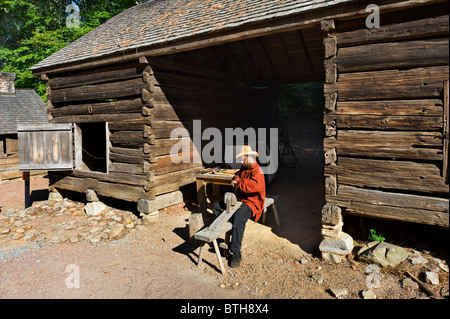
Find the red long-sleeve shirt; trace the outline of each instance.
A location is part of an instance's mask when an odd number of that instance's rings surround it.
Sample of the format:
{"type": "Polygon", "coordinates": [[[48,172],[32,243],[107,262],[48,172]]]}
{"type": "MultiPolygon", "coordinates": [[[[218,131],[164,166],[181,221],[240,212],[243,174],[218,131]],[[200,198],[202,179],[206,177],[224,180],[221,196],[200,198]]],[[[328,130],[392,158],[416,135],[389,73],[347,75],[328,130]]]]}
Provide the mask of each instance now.
{"type": "Polygon", "coordinates": [[[237,178],[237,199],[251,208],[253,217],[255,217],[255,221],[256,223],[261,216],[264,205],[265,195],[265,185],[264,174],[260,166],[256,162],[250,167],[246,167],[242,165],[239,171],[237,171],[235,175],[237,178]]]}

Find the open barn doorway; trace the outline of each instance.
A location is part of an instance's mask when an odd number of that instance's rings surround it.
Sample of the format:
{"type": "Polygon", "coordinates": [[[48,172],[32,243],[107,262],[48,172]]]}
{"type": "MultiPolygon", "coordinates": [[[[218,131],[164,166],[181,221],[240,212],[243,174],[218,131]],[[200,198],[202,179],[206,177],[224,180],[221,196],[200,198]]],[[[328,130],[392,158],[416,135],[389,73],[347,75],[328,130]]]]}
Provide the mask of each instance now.
{"type": "Polygon", "coordinates": [[[268,191],[280,195],[280,206],[284,211],[284,227],[273,230],[276,234],[285,238],[298,245],[304,250],[310,253],[314,252],[320,240],[320,212],[325,202],[324,193],[324,180],[323,176],[324,166],[323,146],[324,130],[323,119],[324,103],[322,82],[308,82],[310,83],[282,84],[279,88],[279,125],[281,132],[285,132],[299,165],[295,161],[292,155],[282,158],[282,149],[280,149],[279,171],[275,181],[268,186],[268,191]]]}
{"type": "MultiPolygon", "coordinates": [[[[273,226],[272,231],[298,245],[307,252],[312,253],[320,243],[321,209],[324,203],[323,116],[324,105],[323,84],[325,80],[323,34],[319,24],[305,28],[227,43],[148,59],[155,77],[164,95],[164,104],[157,101],[153,105],[154,118],[167,128],[181,126],[187,129],[191,137],[195,136],[193,120],[201,120],[202,130],[214,128],[207,133],[222,132],[227,128],[277,128],[280,136],[287,136],[292,153],[278,159],[278,170],[266,186],[267,193],[277,197],[281,227],[277,228],[271,214],[267,215],[267,226],[273,226]],[[289,163],[293,157],[288,155],[295,155],[299,165],[289,163]]],[[[219,158],[219,162],[203,163],[213,166],[225,161],[224,152],[220,150],[221,154],[212,152],[212,157],[219,158]]],[[[210,142],[202,140],[201,151],[210,142]]],[[[278,151],[282,152],[285,145],[280,143],[278,151]]]]}

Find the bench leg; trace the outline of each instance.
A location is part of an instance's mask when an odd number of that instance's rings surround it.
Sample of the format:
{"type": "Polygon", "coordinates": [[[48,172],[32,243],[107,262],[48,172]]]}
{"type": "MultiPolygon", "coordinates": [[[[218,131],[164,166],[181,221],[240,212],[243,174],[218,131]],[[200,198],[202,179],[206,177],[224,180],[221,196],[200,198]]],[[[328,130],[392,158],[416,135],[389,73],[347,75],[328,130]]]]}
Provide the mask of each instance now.
{"type": "Polygon", "coordinates": [[[276,221],[278,227],[280,227],[279,219],[275,204],[273,204],[273,210],[276,221]]]}
{"type": "Polygon", "coordinates": [[[222,274],[225,274],[226,272],[226,270],[223,264],[222,258],[220,254],[219,248],[217,242],[216,238],[213,242],[214,248],[218,259],[222,274]]]}
{"type": "Polygon", "coordinates": [[[203,249],[205,245],[205,242],[202,242],[200,248],[199,254],[199,258],[197,266],[199,267],[201,265],[203,254],[203,249]]]}
{"type": "Polygon", "coordinates": [[[229,250],[231,241],[231,237],[232,233],[231,230],[225,233],[225,237],[224,242],[219,244],[219,247],[223,250],[223,254],[226,259],[229,255],[229,250]]]}

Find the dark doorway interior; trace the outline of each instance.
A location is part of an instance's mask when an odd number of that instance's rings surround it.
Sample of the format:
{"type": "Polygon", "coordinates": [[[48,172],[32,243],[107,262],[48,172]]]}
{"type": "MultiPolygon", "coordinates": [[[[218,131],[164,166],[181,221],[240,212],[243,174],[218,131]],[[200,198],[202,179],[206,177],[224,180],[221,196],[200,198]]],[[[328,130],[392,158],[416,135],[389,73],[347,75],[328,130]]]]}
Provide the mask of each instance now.
{"type": "Polygon", "coordinates": [[[102,122],[103,123],[81,123],[77,125],[81,129],[82,141],[82,156],[83,168],[92,171],[103,172],[107,172],[107,150],[106,127],[106,123],[102,122]]]}

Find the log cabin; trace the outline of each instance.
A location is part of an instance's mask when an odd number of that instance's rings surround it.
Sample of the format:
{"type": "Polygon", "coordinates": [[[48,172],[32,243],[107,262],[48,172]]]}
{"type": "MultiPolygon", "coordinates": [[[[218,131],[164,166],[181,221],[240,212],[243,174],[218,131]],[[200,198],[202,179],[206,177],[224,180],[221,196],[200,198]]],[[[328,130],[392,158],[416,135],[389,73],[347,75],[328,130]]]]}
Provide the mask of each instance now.
{"type": "MultiPolygon", "coordinates": [[[[227,1],[183,0],[179,1],[149,1],[126,10],[31,68],[33,74],[47,82],[48,114],[51,123],[73,123],[75,152],[73,170],[50,172],[51,187],[81,192],[91,188],[101,195],[135,202],[144,201],[155,210],[162,207],[158,200],[195,181],[194,175],[205,163],[172,163],[169,153],[176,140],[169,138],[173,128],[185,128],[192,133],[192,121],[199,118],[205,127],[225,128],[230,127],[276,127],[277,107],[276,86],[286,83],[324,82],[324,179],[326,204],[357,215],[449,227],[448,146],[449,10],[447,1],[423,0],[379,0],[375,10],[368,10],[371,1],[333,0],[310,1],[302,0],[279,1],[263,0],[227,1]]],[[[192,134],[185,142],[192,146],[192,134]]]]}

